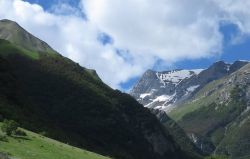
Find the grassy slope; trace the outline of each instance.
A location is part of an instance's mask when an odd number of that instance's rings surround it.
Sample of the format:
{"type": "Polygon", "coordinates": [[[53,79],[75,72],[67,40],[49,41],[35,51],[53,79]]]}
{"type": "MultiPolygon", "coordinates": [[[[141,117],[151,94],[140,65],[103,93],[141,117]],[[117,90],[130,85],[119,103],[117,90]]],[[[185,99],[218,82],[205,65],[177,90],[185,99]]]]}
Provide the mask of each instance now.
{"type": "Polygon", "coordinates": [[[110,158],[106,157],[87,151],[74,147],[62,143],[55,140],[50,139],[35,133],[25,130],[24,130],[28,136],[24,137],[17,137],[19,136],[8,137],[8,142],[0,141],[0,152],[3,152],[10,155],[12,157],[20,159],[108,159],[110,158]]]}
{"type": "Polygon", "coordinates": [[[38,52],[32,51],[27,50],[22,48],[18,46],[15,46],[10,43],[7,41],[0,39],[0,55],[3,56],[8,56],[12,54],[16,54],[14,53],[19,52],[23,55],[35,60],[39,59],[39,55],[38,52]]]}
{"type": "Polygon", "coordinates": [[[249,134],[250,126],[250,112],[246,113],[245,113],[242,115],[235,121],[228,126],[226,131],[223,132],[226,134],[217,147],[215,151],[218,154],[228,154],[233,158],[250,158],[250,151],[249,153],[250,145],[250,132],[249,134]]]}
{"type": "Polygon", "coordinates": [[[57,54],[53,55],[44,53],[39,53],[38,59],[27,56],[21,49],[16,49],[14,45],[2,40],[0,43],[4,49],[0,50],[0,113],[5,118],[15,120],[25,128],[34,132],[43,132],[51,138],[102,154],[118,158],[134,159],[141,158],[179,158],[182,156],[186,156],[175,143],[171,135],[164,131],[156,118],[145,108],[128,95],[111,89],[97,78],[94,73],[88,71],[72,61],[57,54]],[[165,152],[163,155],[159,155],[151,146],[165,152]],[[166,144],[164,147],[159,144],[166,144]],[[156,142],[156,140],[161,140],[161,142],[156,142]],[[6,50],[6,45],[9,45],[6,50]]]}
{"type": "MultiPolygon", "coordinates": [[[[199,109],[201,109],[201,107],[209,105],[214,102],[216,102],[218,96],[221,90],[222,92],[223,88],[219,88],[220,84],[225,80],[223,77],[222,79],[216,80],[208,84],[198,92],[196,94],[191,100],[179,106],[168,114],[170,117],[176,121],[178,121],[182,119],[182,117],[189,113],[193,112],[199,109]],[[216,91],[212,90],[217,87],[216,91]],[[207,93],[208,92],[210,93],[207,93]]],[[[227,87],[227,90],[229,91],[233,88],[231,87],[227,87]]]]}

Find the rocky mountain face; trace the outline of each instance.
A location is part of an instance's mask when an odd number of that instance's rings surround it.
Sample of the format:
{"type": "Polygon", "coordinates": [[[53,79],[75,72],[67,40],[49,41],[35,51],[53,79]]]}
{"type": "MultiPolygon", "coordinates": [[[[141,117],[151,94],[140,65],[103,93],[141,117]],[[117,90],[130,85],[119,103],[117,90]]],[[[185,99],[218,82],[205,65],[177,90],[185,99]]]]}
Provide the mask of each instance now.
{"type": "Polygon", "coordinates": [[[130,96],[119,91],[113,90],[102,82],[98,77],[95,72],[82,67],[70,60],[56,53],[45,43],[31,35],[14,22],[3,20],[0,24],[0,38],[0,116],[17,121],[22,127],[58,140],[102,154],[121,159],[166,159],[195,158],[182,150],[171,134],[168,129],[163,128],[157,118],[130,96]]]}
{"type": "Polygon", "coordinates": [[[211,81],[219,79],[228,75],[234,72],[249,62],[243,61],[237,61],[232,64],[228,64],[222,61],[220,61],[215,63],[207,69],[185,70],[176,70],[170,71],[158,72],[151,70],[146,71],[138,82],[133,88],[130,93],[135,99],[146,107],[151,108],[160,109],[168,112],[172,110],[176,106],[180,105],[189,99],[193,97],[193,95],[211,81]]]}
{"type": "Polygon", "coordinates": [[[202,70],[177,70],[161,72],[156,72],[151,70],[147,70],[144,74],[141,79],[135,86],[130,93],[136,99],[142,104],[146,107],[150,108],[163,109],[163,110],[168,109],[173,105],[180,100],[181,100],[187,96],[199,86],[197,85],[193,85],[183,89],[182,83],[187,79],[189,79],[198,75],[202,70]]]}

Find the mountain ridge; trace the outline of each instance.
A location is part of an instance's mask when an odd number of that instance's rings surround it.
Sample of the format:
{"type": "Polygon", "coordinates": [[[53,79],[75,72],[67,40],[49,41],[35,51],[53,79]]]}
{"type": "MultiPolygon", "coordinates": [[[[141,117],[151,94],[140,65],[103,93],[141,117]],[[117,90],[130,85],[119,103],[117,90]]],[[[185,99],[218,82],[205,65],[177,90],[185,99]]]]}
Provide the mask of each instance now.
{"type": "Polygon", "coordinates": [[[14,21],[13,21],[6,19],[2,19],[4,20],[0,20],[0,39],[4,39],[11,42],[12,43],[28,50],[32,51],[43,52],[56,53],[56,51],[50,47],[47,43],[34,36],[28,32],[17,23],[14,21]]]}
{"type": "Polygon", "coordinates": [[[168,112],[172,110],[176,105],[179,105],[188,99],[192,98],[193,94],[207,84],[212,81],[221,78],[230,74],[236,71],[240,68],[250,62],[245,61],[236,61],[232,64],[229,64],[222,61],[218,61],[206,69],[185,70],[177,69],[179,70],[165,71],[159,72],[151,70],[146,71],[142,76],[142,77],[133,88],[130,93],[135,99],[145,106],[149,108],[154,108],[164,110],[168,112]],[[184,71],[191,73],[189,75],[184,73],[184,76],[180,73],[184,71]],[[165,83],[160,77],[159,79],[159,74],[165,78],[165,83]]]}
{"type": "MultiPolygon", "coordinates": [[[[6,19],[2,19],[1,21],[0,19],[0,39],[3,39],[8,41],[18,47],[17,49],[26,49],[22,51],[28,52],[32,52],[29,54],[34,54],[30,56],[37,58],[35,59],[38,59],[41,53],[47,52],[47,55],[58,56],[62,56],[58,53],[45,42],[34,36],[27,31],[18,24],[17,22],[6,19]]],[[[92,76],[99,80],[101,80],[96,71],[92,69],[89,69],[85,68],[92,76]]]]}

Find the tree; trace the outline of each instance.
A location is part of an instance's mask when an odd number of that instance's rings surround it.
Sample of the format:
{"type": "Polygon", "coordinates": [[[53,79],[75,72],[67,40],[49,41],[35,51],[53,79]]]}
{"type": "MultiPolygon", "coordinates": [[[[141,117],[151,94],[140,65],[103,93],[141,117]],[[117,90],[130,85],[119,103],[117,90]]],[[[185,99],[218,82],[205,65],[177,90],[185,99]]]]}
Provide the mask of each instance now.
{"type": "Polygon", "coordinates": [[[18,127],[18,123],[12,120],[4,120],[4,121],[1,127],[2,131],[8,135],[9,136],[13,134],[17,129],[18,127]]]}

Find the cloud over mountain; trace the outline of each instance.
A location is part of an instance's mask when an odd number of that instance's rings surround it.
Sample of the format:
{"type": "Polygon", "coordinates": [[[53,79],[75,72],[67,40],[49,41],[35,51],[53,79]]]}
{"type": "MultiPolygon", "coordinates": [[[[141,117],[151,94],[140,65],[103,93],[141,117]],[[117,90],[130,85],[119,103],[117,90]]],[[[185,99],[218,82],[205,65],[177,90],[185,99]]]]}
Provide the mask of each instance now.
{"type": "Polygon", "coordinates": [[[207,58],[219,55],[223,47],[223,35],[220,31],[220,26],[227,23],[231,23],[237,26],[239,31],[239,36],[244,36],[250,34],[250,10],[249,12],[250,3],[246,0],[241,1],[215,0],[207,0],[203,1],[195,0],[159,0],[155,1],[147,0],[82,0],[80,4],[82,13],[79,13],[79,8],[75,8],[66,4],[60,4],[60,6],[53,6],[50,11],[45,10],[39,5],[19,0],[0,0],[0,19],[7,18],[16,21],[33,34],[49,43],[51,46],[64,55],[78,62],[83,66],[96,69],[101,78],[112,87],[119,88],[119,84],[141,74],[148,68],[152,67],[157,60],[162,60],[170,64],[183,59],[190,59],[207,58]],[[81,14],[87,15],[85,18],[81,14]]]}

